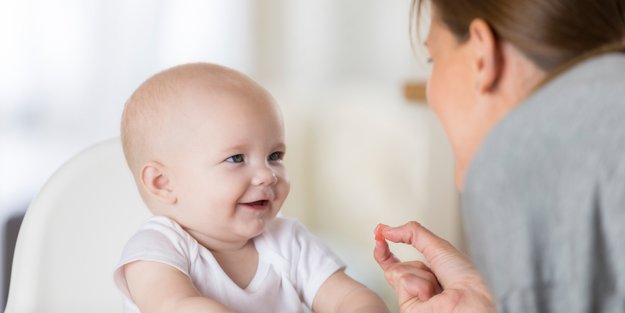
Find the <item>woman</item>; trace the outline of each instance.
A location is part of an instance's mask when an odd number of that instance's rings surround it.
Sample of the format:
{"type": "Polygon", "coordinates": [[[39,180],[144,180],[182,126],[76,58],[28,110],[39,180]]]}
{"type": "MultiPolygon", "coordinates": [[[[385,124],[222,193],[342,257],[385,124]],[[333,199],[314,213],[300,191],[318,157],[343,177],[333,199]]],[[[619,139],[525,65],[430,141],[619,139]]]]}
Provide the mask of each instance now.
{"type": "MultiPolygon", "coordinates": [[[[461,192],[465,225],[473,264],[453,247],[414,222],[395,228],[383,227],[375,248],[375,257],[385,273],[387,280],[397,291],[402,312],[625,312],[625,52],[625,0],[431,0],[431,27],[426,42],[433,63],[428,89],[429,103],[444,125],[456,158],[456,183],[461,192]],[[419,262],[401,262],[392,255],[384,239],[413,245],[428,260],[430,268],[419,262]]],[[[413,13],[421,14],[422,0],[413,0],[413,13]]]]}

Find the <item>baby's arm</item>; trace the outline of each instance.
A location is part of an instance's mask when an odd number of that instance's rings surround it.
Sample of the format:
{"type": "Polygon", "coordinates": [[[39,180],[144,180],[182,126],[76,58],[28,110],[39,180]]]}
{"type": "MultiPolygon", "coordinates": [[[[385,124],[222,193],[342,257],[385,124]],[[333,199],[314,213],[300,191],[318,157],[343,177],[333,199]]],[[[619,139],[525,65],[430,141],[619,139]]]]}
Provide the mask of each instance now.
{"type": "Polygon", "coordinates": [[[356,281],[340,270],[329,277],[320,287],[313,301],[313,311],[319,313],[332,313],[336,312],[345,313],[365,312],[378,313],[389,312],[389,311],[382,299],[371,290],[362,284],[356,281]]]}
{"type": "Polygon", "coordinates": [[[223,305],[214,300],[201,296],[189,278],[177,269],[163,263],[146,261],[136,261],[125,265],[124,269],[125,275],[131,298],[143,313],[158,313],[209,312],[213,313],[224,312],[232,312],[223,305]]]}

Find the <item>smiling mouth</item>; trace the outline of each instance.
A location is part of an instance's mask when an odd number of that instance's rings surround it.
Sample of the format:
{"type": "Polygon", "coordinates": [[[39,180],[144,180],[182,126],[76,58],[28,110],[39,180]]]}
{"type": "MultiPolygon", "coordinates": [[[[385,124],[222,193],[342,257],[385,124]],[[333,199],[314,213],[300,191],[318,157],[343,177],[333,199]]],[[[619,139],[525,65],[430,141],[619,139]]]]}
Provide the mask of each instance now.
{"type": "Polygon", "coordinates": [[[267,200],[260,200],[256,201],[247,203],[241,203],[244,205],[250,207],[254,209],[264,209],[268,207],[269,201],[267,200]]]}

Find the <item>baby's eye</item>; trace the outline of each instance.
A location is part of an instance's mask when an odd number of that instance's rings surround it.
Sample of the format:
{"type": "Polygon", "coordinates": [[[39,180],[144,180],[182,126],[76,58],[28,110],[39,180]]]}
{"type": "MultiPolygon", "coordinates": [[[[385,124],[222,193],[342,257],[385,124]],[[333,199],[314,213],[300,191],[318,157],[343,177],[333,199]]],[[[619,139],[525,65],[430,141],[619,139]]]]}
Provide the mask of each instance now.
{"type": "Polygon", "coordinates": [[[270,154],[268,158],[269,161],[278,161],[283,159],[284,152],[274,152],[270,154]]]}
{"type": "Polygon", "coordinates": [[[242,154],[238,154],[230,157],[225,160],[227,162],[235,163],[239,163],[244,162],[244,155],[242,154]]]}

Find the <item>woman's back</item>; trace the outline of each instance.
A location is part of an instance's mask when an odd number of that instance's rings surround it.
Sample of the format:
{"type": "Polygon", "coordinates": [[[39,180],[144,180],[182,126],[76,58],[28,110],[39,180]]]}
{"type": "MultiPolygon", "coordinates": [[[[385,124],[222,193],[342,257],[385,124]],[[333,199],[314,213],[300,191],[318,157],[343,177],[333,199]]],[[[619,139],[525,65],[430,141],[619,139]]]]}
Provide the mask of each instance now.
{"type": "Polygon", "coordinates": [[[485,140],[471,164],[463,194],[466,228],[474,261],[490,285],[502,312],[625,312],[625,207],[625,53],[611,53],[585,61],[554,79],[520,105],[495,127],[485,140]]]}

